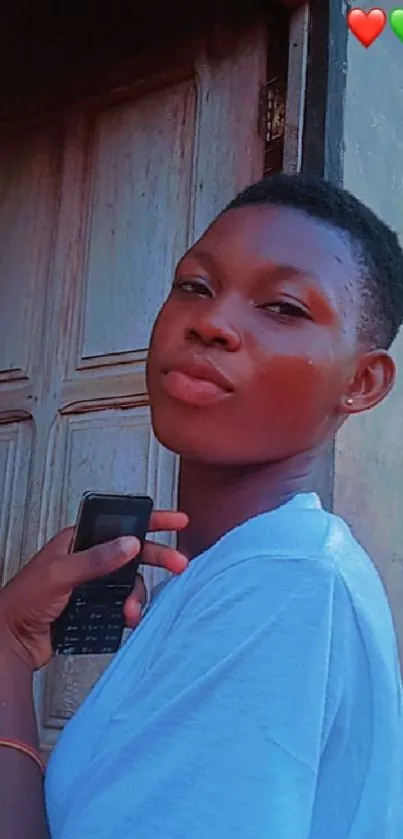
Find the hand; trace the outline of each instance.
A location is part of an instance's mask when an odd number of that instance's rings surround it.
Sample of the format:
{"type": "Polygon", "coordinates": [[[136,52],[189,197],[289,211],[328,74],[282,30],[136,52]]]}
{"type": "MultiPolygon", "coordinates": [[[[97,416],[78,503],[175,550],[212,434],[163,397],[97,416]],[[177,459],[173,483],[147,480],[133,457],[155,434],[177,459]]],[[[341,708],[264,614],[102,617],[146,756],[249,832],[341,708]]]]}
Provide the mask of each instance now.
{"type": "MultiPolygon", "coordinates": [[[[189,565],[186,557],[176,550],[166,545],[149,541],[145,541],[141,561],[142,565],[147,565],[162,568],[176,574],[180,573],[189,565]]],[[[142,575],[137,573],[134,587],[124,606],[124,614],[127,627],[134,628],[140,622],[143,608],[146,602],[147,594],[142,575]]],[[[153,514],[151,519],[150,530],[156,532],[180,531],[188,525],[188,518],[186,514],[160,511],[153,514]]]]}
{"type": "MultiPolygon", "coordinates": [[[[46,664],[52,656],[50,636],[50,626],[66,606],[74,587],[112,572],[135,558],[140,550],[140,543],[136,538],[127,536],[92,548],[86,551],[70,554],[69,549],[75,528],[67,528],[51,540],[7,585],[0,594],[0,647],[21,659],[31,669],[38,669],[46,664]]],[[[187,568],[188,560],[173,548],[152,542],[146,542],[143,550],[142,563],[161,567],[173,573],[179,573],[187,568]]],[[[185,514],[167,511],[152,513],[149,531],[178,531],[187,526],[188,519],[185,514]]],[[[134,626],[140,618],[139,604],[144,603],[145,589],[139,574],[135,586],[124,607],[125,617],[129,626],[134,626]]]]}

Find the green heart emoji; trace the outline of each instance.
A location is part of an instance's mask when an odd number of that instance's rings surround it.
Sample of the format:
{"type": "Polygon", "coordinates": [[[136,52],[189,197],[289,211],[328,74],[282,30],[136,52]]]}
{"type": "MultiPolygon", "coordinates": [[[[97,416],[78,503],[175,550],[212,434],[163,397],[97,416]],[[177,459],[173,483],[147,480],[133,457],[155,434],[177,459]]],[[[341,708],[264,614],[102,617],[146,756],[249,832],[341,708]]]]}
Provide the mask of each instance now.
{"type": "Polygon", "coordinates": [[[391,12],[389,18],[390,24],[396,36],[403,42],[403,9],[396,9],[391,12]]]}

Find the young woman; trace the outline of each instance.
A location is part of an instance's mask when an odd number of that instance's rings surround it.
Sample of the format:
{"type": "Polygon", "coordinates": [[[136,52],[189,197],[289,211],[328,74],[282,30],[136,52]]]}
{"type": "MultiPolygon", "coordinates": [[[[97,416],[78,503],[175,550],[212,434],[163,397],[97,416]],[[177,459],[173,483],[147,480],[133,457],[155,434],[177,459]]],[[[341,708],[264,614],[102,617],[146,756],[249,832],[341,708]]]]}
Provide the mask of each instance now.
{"type": "MultiPolygon", "coordinates": [[[[50,658],[49,623],[61,612],[74,585],[118,567],[139,551],[136,540],[121,540],[80,555],[67,555],[71,529],[57,536],[9,584],[0,595],[0,738],[3,839],[119,839],[159,839],[397,839],[403,836],[403,736],[402,689],[394,629],[385,593],[373,564],[341,520],[323,510],[311,486],[324,447],[348,417],[376,406],[390,392],[396,372],[388,351],[403,318],[403,255],[395,235],[354,197],[319,180],[280,175],[248,188],[222,213],[179,263],[171,292],[155,323],[148,362],[148,382],[154,430],[161,443],[182,456],[180,506],[186,515],[156,513],[152,528],[180,530],[178,552],[147,547],[145,559],[179,572],[162,591],[62,735],[48,766],[44,792],[35,756],[37,737],[32,706],[32,673],[50,658]]],[[[127,604],[126,616],[134,623],[136,594],[127,604]]]]}

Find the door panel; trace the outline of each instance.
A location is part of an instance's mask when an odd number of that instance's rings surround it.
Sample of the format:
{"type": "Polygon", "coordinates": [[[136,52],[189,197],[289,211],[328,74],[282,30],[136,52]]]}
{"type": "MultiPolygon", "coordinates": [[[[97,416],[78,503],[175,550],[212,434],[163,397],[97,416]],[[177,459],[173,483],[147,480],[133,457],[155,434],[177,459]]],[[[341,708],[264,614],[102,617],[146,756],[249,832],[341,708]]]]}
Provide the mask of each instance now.
{"type": "Polygon", "coordinates": [[[162,301],[168,292],[177,254],[186,247],[188,235],[187,222],[192,173],[192,155],[195,125],[195,91],[193,79],[160,91],[151,92],[132,103],[125,103],[95,114],[91,128],[91,187],[88,199],[88,244],[85,256],[85,303],[80,303],[80,311],[84,314],[80,339],[80,364],[91,358],[143,350],[148,346],[157,300],[162,301]]]}
{"type": "MultiPolygon", "coordinates": [[[[214,37],[214,52],[199,38],[191,63],[167,69],[101,99],[65,112],[58,126],[42,133],[35,164],[21,175],[21,187],[3,200],[0,218],[11,230],[13,215],[24,220],[9,239],[6,265],[13,265],[13,276],[34,274],[36,285],[34,334],[27,330],[27,351],[17,353],[23,314],[14,330],[15,355],[3,349],[3,358],[16,369],[27,370],[32,359],[31,378],[24,372],[25,397],[9,379],[0,386],[0,420],[14,419],[3,439],[18,439],[20,464],[25,464],[26,477],[18,484],[10,476],[14,468],[8,465],[8,479],[18,490],[8,492],[20,513],[16,532],[5,525],[7,545],[13,538],[14,560],[7,559],[7,577],[41,545],[64,525],[74,522],[81,493],[86,489],[151,493],[157,507],[176,507],[177,460],[157,444],[151,432],[145,380],[145,365],[152,322],[171,285],[176,261],[237,191],[262,173],[263,148],[257,132],[258,96],[266,65],[266,33],[263,24],[242,33],[214,37]]],[[[107,657],[68,658],[52,662],[36,681],[36,699],[43,748],[51,748],[60,730],[109,661],[107,657]]],[[[0,335],[20,299],[8,287],[7,275],[2,275],[7,303],[0,313],[0,335]]],[[[147,568],[145,575],[150,590],[164,575],[147,568]]],[[[24,136],[22,146],[27,150],[31,139],[24,136]]]]}
{"type": "Polygon", "coordinates": [[[0,496],[1,500],[0,509],[0,586],[18,571],[24,521],[26,512],[27,498],[27,488],[29,464],[32,451],[32,423],[24,421],[0,425],[0,496]]]}
{"type": "Polygon", "coordinates": [[[57,181],[54,131],[48,131],[37,136],[14,138],[3,144],[0,174],[0,240],[2,244],[0,260],[0,294],[2,319],[0,333],[0,382],[31,380],[41,343],[38,338],[41,334],[44,312],[45,292],[53,224],[53,214],[57,181]]]}
{"type": "Polygon", "coordinates": [[[260,26],[244,32],[237,38],[216,35],[214,44],[216,59],[209,59],[207,52],[200,54],[195,64],[195,81],[198,98],[197,143],[194,156],[195,174],[191,239],[197,239],[216,216],[240,190],[262,176],[264,149],[264,143],[258,133],[258,102],[260,85],[266,81],[267,52],[265,26],[260,26]]]}

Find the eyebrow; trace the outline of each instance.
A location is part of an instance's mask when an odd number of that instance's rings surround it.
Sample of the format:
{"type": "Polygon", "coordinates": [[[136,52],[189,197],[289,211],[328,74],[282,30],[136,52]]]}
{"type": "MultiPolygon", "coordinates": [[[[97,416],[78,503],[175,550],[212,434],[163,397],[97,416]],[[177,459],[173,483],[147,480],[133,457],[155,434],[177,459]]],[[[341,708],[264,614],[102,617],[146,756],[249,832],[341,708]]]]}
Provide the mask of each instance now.
{"type": "MultiPolygon", "coordinates": [[[[314,283],[318,288],[325,304],[332,313],[337,313],[337,307],[333,298],[324,287],[319,276],[313,272],[306,272],[292,265],[284,264],[272,263],[272,275],[278,275],[278,281],[286,278],[295,280],[299,279],[314,283]]],[[[196,247],[190,249],[184,255],[178,264],[178,269],[187,258],[196,260],[208,270],[213,270],[218,267],[218,260],[208,251],[202,248],[196,247]]],[[[261,272],[263,276],[264,269],[262,265],[261,272]]],[[[315,287],[311,289],[315,294],[315,287]]]]}
{"type": "MultiPolygon", "coordinates": [[[[320,293],[324,298],[333,308],[334,302],[332,298],[324,287],[319,276],[314,272],[296,268],[294,265],[273,263],[271,269],[266,269],[266,278],[268,282],[300,281],[305,283],[311,291],[315,293],[320,289],[320,293]]],[[[265,272],[261,268],[260,274],[262,283],[265,272]]]]}
{"type": "Polygon", "coordinates": [[[321,279],[314,271],[306,272],[289,265],[277,265],[273,270],[274,275],[278,273],[279,282],[282,278],[283,273],[285,279],[305,281],[309,291],[317,297],[319,294],[328,309],[334,314],[338,312],[337,302],[332,294],[325,288],[321,279]]]}
{"type": "Polygon", "coordinates": [[[198,261],[206,266],[206,268],[217,268],[218,264],[217,260],[212,256],[210,252],[203,249],[195,248],[191,248],[185,253],[178,263],[179,268],[186,259],[194,259],[198,261]]]}
{"type": "MultiPolygon", "coordinates": [[[[291,265],[285,264],[272,263],[272,269],[273,273],[286,274],[290,277],[300,277],[307,280],[312,279],[321,285],[320,278],[314,273],[309,273],[302,270],[298,269],[291,265]]],[[[179,267],[185,259],[189,258],[197,260],[208,267],[214,268],[218,267],[218,261],[209,251],[198,248],[192,248],[184,254],[179,263],[179,267]]],[[[260,269],[263,273],[264,268],[260,269]]]]}

